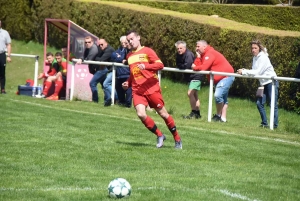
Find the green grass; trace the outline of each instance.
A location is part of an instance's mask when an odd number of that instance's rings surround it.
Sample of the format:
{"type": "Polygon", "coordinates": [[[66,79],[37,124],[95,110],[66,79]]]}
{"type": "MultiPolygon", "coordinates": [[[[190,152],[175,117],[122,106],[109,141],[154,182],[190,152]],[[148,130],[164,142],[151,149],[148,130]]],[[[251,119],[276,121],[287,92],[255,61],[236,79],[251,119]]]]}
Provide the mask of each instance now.
{"type": "MultiPolygon", "coordinates": [[[[174,150],[174,142],[162,119],[153,112],[147,113],[157,122],[157,126],[167,135],[164,148],[155,149],[156,137],[149,132],[137,118],[134,109],[122,108],[118,106],[104,107],[102,103],[98,104],[84,101],[48,101],[25,96],[18,96],[14,94],[18,84],[25,79],[21,74],[16,76],[18,61],[13,57],[13,63],[8,64],[8,94],[0,95],[1,109],[0,134],[0,200],[108,200],[107,186],[113,178],[122,177],[128,180],[132,186],[132,194],[128,200],[162,201],[219,200],[271,200],[300,200],[300,156],[299,115],[280,110],[280,119],[279,130],[259,129],[260,118],[254,102],[229,97],[230,105],[228,113],[228,123],[207,123],[208,88],[204,87],[200,92],[202,120],[183,120],[180,115],[189,113],[189,104],[186,94],[187,86],[164,79],[161,84],[167,109],[172,111],[179,132],[182,137],[183,150],[174,150]],[[290,131],[289,126],[296,127],[290,131]]],[[[24,71],[31,75],[31,63],[22,66],[24,71]]],[[[37,54],[41,47],[35,43],[32,54],[37,54]]],[[[24,43],[13,40],[13,48],[24,43]]]]}

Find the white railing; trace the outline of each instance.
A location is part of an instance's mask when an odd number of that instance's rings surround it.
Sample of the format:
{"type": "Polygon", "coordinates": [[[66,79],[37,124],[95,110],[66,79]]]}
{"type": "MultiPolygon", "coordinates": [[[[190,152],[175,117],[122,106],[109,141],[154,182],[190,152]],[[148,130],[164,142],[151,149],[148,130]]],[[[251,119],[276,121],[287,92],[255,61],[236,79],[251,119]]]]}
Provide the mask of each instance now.
{"type": "Polygon", "coordinates": [[[15,54],[13,53],[11,54],[10,55],[10,56],[21,57],[31,58],[35,58],[35,63],[34,78],[34,86],[37,86],[38,68],[39,65],[38,64],[39,56],[37,55],[19,54],[15,54]]]}
{"type": "MultiPolygon", "coordinates": [[[[209,92],[208,115],[208,122],[211,122],[212,112],[213,99],[213,95],[214,75],[218,75],[229,76],[244,78],[257,79],[271,79],[272,81],[272,90],[270,110],[270,129],[273,130],[274,128],[274,116],[275,94],[275,90],[276,80],[280,81],[299,82],[300,82],[300,79],[287,77],[281,77],[259,76],[249,76],[241,75],[234,73],[217,72],[213,71],[201,71],[185,70],[181,70],[177,68],[165,67],[164,66],[163,71],[168,71],[184,73],[194,73],[210,75],[210,79],[209,81],[210,85],[209,92]]],[[[120,64],[122,63],[107,62],[85,61],[82,63],[87,64],[95,64],[99,65],[112,66],[112,73],[113,71],[112,80],[113,80],[112,85],[112,91],[111,95],[112,103],[114,102],[115,84],[115,68],[118,67],[128,67],[128,65],[120,64]]],[[[71,85],[70,100],[74,99],[73,98],[74,90],[74,78],[75,66],[78,59],[73,59],[72,70],[71,85]]],[[[158,71],[158,73],[159,83],[161,80],[161,71],[158,71]]]]}

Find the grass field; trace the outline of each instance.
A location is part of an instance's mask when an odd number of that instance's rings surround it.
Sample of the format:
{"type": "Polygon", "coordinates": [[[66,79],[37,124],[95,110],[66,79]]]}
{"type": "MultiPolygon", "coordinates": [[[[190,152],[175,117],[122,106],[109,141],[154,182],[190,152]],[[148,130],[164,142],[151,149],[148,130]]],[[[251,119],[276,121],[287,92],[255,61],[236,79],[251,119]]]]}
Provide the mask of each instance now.
{"type": "MultiPolygon", "coordinates": [[[[118,106],[104,107],[102,103],[97,104],[84,101],[52,101],[37,99],[27,96],[18,96],[14,94],[18,85],[33,75],[33,62],[26,62],[22,59],[13,57],[13,62],[7,65],[7,95],[0,95],[0,179],[0,200],[108,200],[107,186],[113,178],[122,177],[128,180],[132,187],[132,194],[128,200],[147,201],[232,200],[262,201],[287,200],[300,200],[300,156],[299,115],[279,109],[280,121],[279,128],[273,131],[259,128],[260,118],[254,102],[231,97],[227,123],[207,123],[208,88],[204,87],[200,92],[202,118],[198,120],[183,120],[180,115],[189,113],[189,106],[186,94],[187,86],[164,79],[161,84],[167,108],[173,115],[183,142],[183,150],[174,150],[174,142],[162,119],[153,112],[148,112],[167,137],[164,148],[156,149],[156,138],[141,123],[136,116],[134,109],[123,108],[118,106]],[[23,66],[22,73],[18,73],[20,62],[23,66]]],[[[15,41],[13,46],[18,46],[18,53],[26,53],[26,48],[32,45],[31,54],[38,54],[43,51],[40,45],[15,41]]]]}

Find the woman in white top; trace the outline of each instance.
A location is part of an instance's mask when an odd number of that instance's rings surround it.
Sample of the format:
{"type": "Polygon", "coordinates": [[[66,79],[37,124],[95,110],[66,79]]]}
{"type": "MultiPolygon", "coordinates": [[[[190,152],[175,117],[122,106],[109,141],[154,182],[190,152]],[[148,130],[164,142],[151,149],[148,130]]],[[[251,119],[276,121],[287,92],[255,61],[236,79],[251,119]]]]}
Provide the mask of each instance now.
{"type": "MultiPolygon", "coordinates": [[[[236,72],[242,75],[246,75],[255,76],[255,75],[273,77],[273,76],[277,76],[271,63],[266,50],[260,42],[260,41],[256,40],[251,42],[251,48],[253,56],[253,60],[252,69],[250,70],[244,69],[240,69],[236,72]]],[[[272,80],[270,79],[259,79],[260,85],[264,87],[263,96],[264,97],[258,97],[256,102],[262,121],[260,126],[263,127],[269,127],[268,124],[266,113],[264,106],[264,103],[265,105],[267,99],[271,102],[271,98],[272,80]]],[[[274,117],[274,128],[278,128],[278,93],[279,85],[277,79],[276,81],[275,94],[274,117]]]]}

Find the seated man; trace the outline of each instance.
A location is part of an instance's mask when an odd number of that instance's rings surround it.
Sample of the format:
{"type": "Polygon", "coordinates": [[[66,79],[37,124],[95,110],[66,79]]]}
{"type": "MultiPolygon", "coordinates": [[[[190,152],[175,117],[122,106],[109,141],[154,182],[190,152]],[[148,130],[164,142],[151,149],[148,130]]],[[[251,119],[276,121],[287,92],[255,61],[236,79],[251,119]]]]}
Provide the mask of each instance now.
{"type": "MultiPolygon", "coordinates": [[[[58,96],[60,92],[63,87],[63,84],[66,79],[67,69],[67,63],[66,59],[62,58],[62,54],[61,52],[57,52],[55,55],[55,62],[52,63],[52,69],[50,66],[51,74],[52,75],[48,76],[45,74],[40,74],[40,77],[39,75],[38,79],[47,78],[45,82],[44,83],[44,89],[42,95],[38,96],[35,97],[40,98],[45,98],[48,94],[50,87],[51,89],[52,82],[55,82],[55,89],[53,94],[47,98],[45,99],[52,100],[58,100],[59,98],[59,96],[58,96]]],[[[48,62],[49,61],[48,59],[48,55],[47,58],[48,62]]],[[[51,57],[50,60],[51,62],[51,57]]]]}
{"type": "Polygon", "coordinates": [[[40,73],[38,77],[39,81],[41,79],[45,79],[44,84],[43,91],[41,95],[36,95],[37,98],[44,98],[47,96],[49,89],[51,86],[52,82],[55,78],[58,71],[58,67],[57,62],[54,58],[54,57],[53,53],[49,52],[46,54],[46,58],[45,65],[49,66],[49,70],[45,73],[40,73]],[[49,83],[51,84],[46,84],[49,83]]]}

